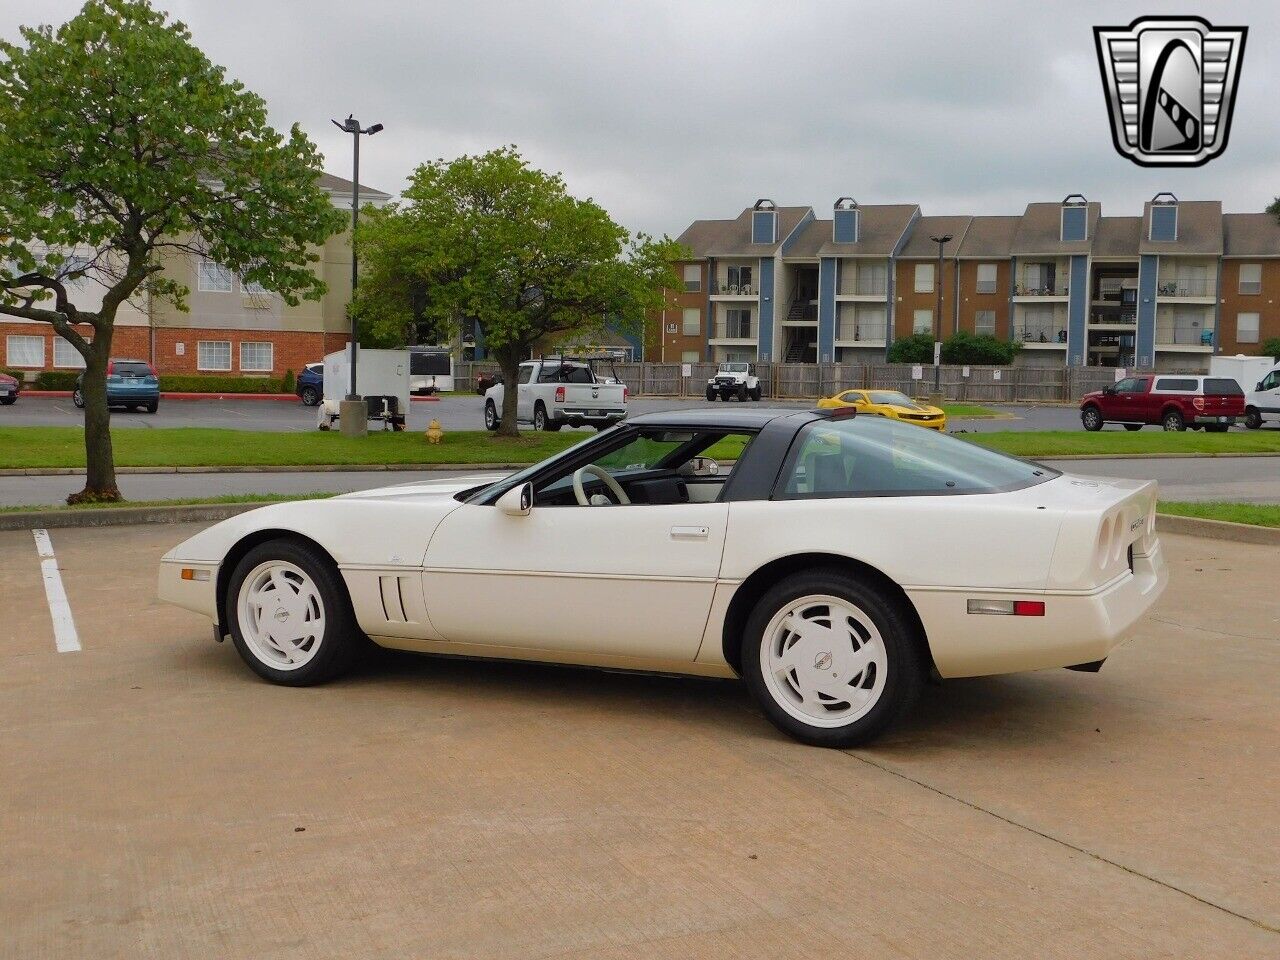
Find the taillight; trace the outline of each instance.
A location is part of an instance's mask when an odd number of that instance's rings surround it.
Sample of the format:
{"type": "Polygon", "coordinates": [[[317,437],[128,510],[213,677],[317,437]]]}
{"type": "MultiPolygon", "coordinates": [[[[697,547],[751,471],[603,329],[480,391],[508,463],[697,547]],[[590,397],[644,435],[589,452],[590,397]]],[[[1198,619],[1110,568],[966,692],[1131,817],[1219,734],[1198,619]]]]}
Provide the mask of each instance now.
{"type": "Polygon", "coordinates": [[[624,384],[623,393],[623,402],[626,403],[629,397],[629,388],[624,384]]]}
{"type": "Polygon", "coordinates": [[[554,402],[559,403],[564,403],[566,396],[566,390],[564,386],[560,386],[556,388],[554,395],[554,402]]]}
{"type": "Polygon", "coordinates": [[[1202,412],[1205,408],[1205,399],[1201,396],[1193,397],[1192,404],[1195,409],[1202,412]]]}
{"type": "Polygon", "coordinates": [[[114,361],[109,361],[106,370],[106,374],[109,376],[113,374],[114,361]]]}
{"type": "Polygon", "coordinates": [[[153,365],[149,363],[147,366],[149,371],[149,375],[153,378],[157,378],[158,380],[158,375],[153,365]]]}

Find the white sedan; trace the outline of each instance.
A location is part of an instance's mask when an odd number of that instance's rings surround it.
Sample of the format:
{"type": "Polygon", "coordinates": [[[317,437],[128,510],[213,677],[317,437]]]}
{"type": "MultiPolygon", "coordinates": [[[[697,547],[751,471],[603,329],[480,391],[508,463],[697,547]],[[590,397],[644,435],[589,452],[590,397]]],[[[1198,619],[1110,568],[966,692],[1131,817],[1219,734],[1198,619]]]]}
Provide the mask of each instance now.
{"type": "Polygon", "coordinates": [[[276,684],[307,685],[331,679],[348,668],[368,641],[396,649],[743,678],[770,721],[805,743],[840,747],[866,742],[908,709],[929,676],[951,678],[1060,667],[1095,670],[1164,590],[1167,575],[1155,529],[1155,483],[1076,478],[911,425],[848,411],[734,410],[643,415],[510,477],[422,482],[315,501],[270,505],[218,523],[175,547],[160,563],[159,596],[210,618],[219,641],[228,633],[251,670],[276,684]]]}

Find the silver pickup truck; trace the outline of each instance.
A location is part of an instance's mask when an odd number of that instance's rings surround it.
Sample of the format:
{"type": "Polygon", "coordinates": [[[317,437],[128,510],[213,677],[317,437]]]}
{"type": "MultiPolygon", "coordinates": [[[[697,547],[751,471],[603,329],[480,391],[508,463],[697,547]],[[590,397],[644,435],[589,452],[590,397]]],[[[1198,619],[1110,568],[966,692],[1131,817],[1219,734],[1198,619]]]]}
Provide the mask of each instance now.
{"type": "MultiPolygon", "coordinates": [[[[626,418],[629,389],[620,382],[601,382],[589,364],[550,358],[523,362],[520,366],[517,390],[517,422],[532,424],[534,430],[558,431],[564,426],[593,426],[600,430],[606,429],[626,418]]],[[[486,391],[484,412],[486,429],[496,430],[500,424],[505,386],[499,382],[486,391]]]]}

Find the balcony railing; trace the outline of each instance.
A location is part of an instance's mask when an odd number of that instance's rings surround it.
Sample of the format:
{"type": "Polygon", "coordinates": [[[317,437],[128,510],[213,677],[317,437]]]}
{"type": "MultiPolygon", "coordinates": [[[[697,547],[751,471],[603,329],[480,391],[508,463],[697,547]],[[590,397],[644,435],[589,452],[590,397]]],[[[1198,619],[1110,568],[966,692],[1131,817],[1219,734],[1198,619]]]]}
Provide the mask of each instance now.
{"type": "Polygon", "coordinates": [[[754,339],[754,326],[751,321],[733,320],[723,320],[717,320],[713,327],[713,339],[754,339]]]}
{"type": "Polygon", "coordinates": [[[1196,346],[1211,347],[1213,343],[1214,329],[1213,322],[1181,320],[1157,321],[1155,343],[1159,345],[1196,346]]]}
{"type": "Polygon", "coordinates": [[[1159,297],[1207,297],[1215,295],[1216,287],[1216,280],[1207,278],[1185,279],[1160,279],[1157,284],[1157,292],[1159,297]]]}
{"type": "Polygon", "coordinates": [[[1068,285],[1066,281],[1059,281],[1052,284],[1039,285],[1017,284],[1015,288],[1015,296],[1025,297],[1040,296],[1068,296],[1068,285]]]}
{"type": "Polygon", "coordinates": [[[846,280],[840,284],[839,295],[876,296],[884,296],[887,292],[887,277],[880,275],[873,275],[869,276],[859,276],[851,281],[846,280]]]}
{"type": "Polygon", "coordinates": [[[713,281],[711,285],[711,294],[716,295],[749,296],[755,296],[759,293],[758,288],[754,285],[749,283],[743,284],[736,284],[718,281],[713,281]]]}
{"type": "Polygon", "coordinates": [[[1091,313],[1090,324],[1130,325],[1136,325],[1136,307],[1130,309],[1112,310],[1095,310],[1091,313]]]}
{"type": "Polygon", "coordinates": [[[876,321],[842,320],[837,324],[836,340],[847,342],[866,342],[883,343],[886,338],[887,324],[885,320],[881,319],[876,321]]]}
{"type": "Polygon", "coordinates": [[[1031,322],[1027,323],[1016,324],[1014,330],[1014,338],[1021,341],[1025,344],[1046,343],[1056,343],[1065,344],[1067,340],[1067,331],[1065,327],[1055,322],[1031,322]]]}

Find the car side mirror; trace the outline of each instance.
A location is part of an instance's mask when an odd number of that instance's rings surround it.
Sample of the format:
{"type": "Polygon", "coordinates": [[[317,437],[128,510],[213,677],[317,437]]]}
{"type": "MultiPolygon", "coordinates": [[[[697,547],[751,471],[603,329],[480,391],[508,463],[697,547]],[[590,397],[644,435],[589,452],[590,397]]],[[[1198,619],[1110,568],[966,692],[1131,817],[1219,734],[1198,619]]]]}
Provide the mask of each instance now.
{"type": "Polygon", "coordinates": [[[1255,387],[1255,391],[1262,391],[1264,388],[1263,382],[1259,381],[1255,387]]]}
{"type": "Polygon", "coordinates": [[[699,456],[691,459],[679,470],[680,475],[690,477],[704,477],[717,476],[721,470],[718,462],[712,458],[699,456]]]}
{"type": "Polygon", "coordinates": [[[1106,395],[1111,395],[1116,393],[1116,388],[1113,386],[1105,386],[1102,392],[1106,395]]]}
{"type": "Polygon", "coordinates": [[[523,517],[530,514],[533,503],[533,487],[532,482],[525,482],[507,491],[496,501],[496,505],[499,510],[508,516],[523,517]]]}

